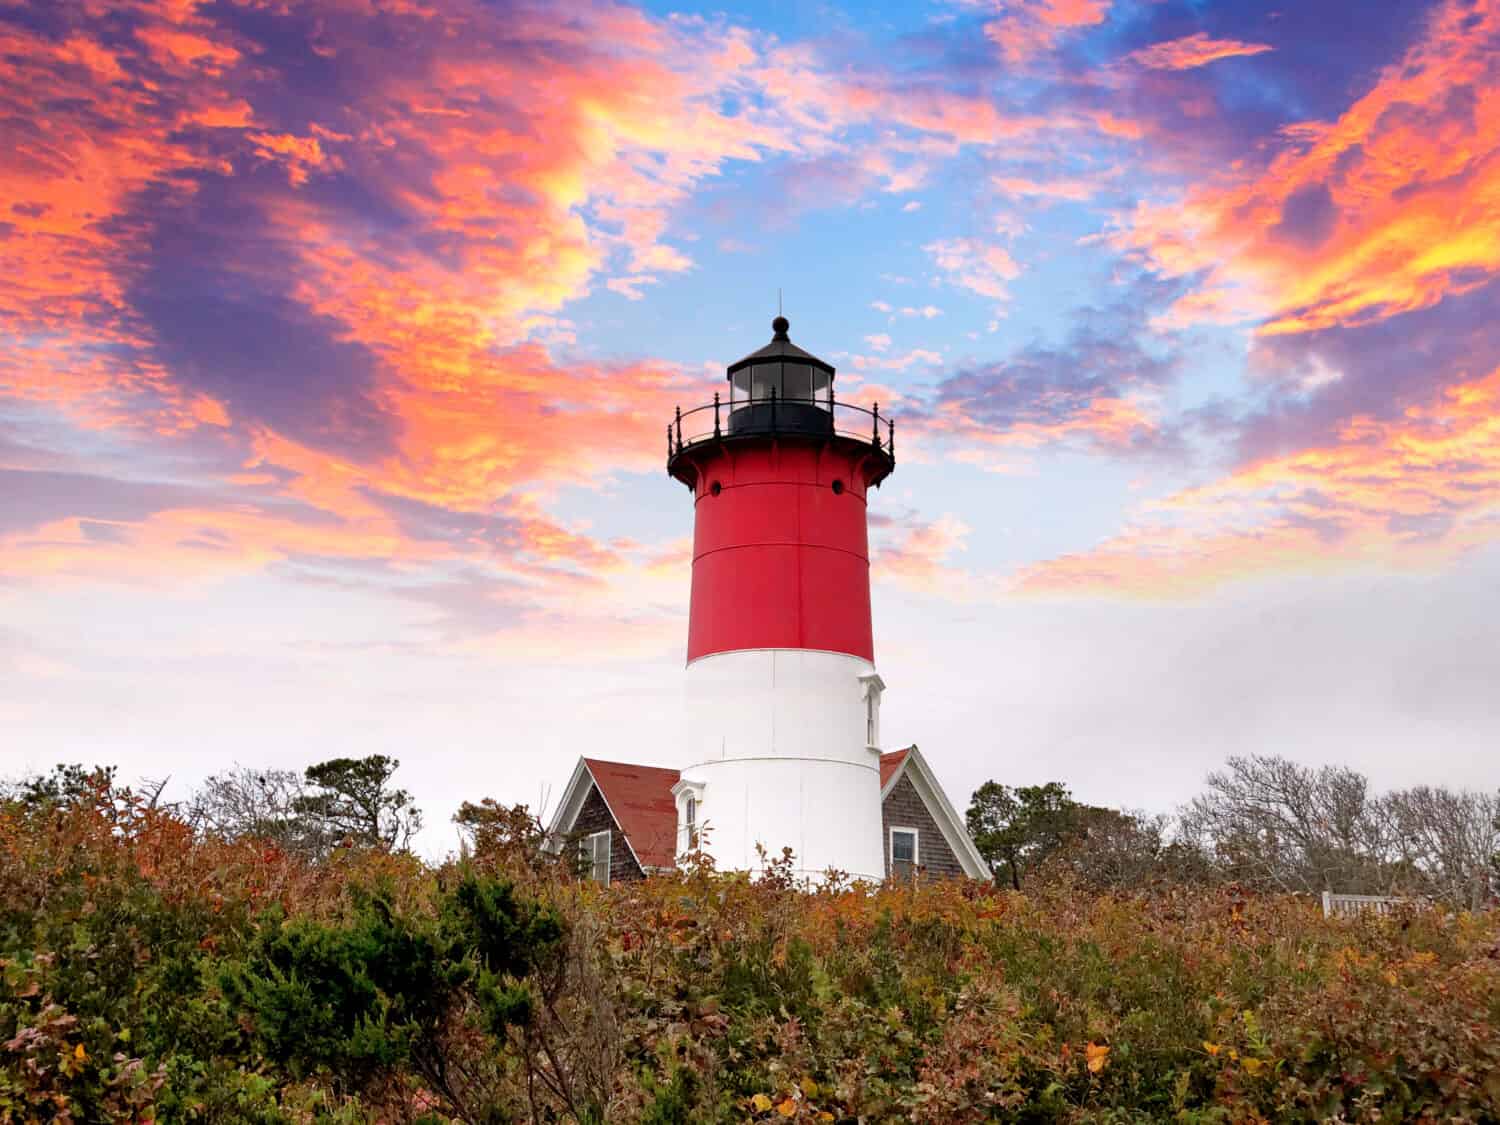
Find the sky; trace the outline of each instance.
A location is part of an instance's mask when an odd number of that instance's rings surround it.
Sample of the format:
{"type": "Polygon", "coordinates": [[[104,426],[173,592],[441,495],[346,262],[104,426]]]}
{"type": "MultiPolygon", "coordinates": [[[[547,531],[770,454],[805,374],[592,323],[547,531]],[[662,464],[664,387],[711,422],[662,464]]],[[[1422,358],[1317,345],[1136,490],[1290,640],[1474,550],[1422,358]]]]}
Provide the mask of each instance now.
{"type": "Polygon", "coordinates": [[[1364,769],[1378,786],[1500,784],[1500,0],[1247,3],[1194,0],[936,0],[930,3],[497,3],[464,0],[0,0],[0,774],[98,761],[178,793],[232,765],[297,769],[332,756],[390,753],[428,816],[427,848],[451,846],[450,813],[462,799],[554,805],[579,754],[676,766],[691,543],[691,498],[664,474],[666,419],[719,389],[726,364],[767,342],[779,290],[794,341],[836,365],[838,394],[895,416],[900,464],[870,504],[876,659],[887,685],[882,727],[892,746],[918,743],[961,809],[978,783],[1063,781],[1090,802],[1170,812],[1229,754],[1267,753],[1364,769]]]}

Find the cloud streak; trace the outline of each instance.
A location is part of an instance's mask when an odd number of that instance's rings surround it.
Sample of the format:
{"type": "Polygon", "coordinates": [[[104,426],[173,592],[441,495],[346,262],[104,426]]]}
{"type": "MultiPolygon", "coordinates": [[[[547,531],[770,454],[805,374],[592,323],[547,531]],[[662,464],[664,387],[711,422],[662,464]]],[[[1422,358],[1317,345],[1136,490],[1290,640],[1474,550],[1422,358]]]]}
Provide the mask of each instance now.
{"type": "Polygon", "coordinates": [[[1156,43],[1131,53],[1125,60],[1150,69],[1183,70],[1204,66],[1221,59],[1239,57],[1250,57],[1273,50],[1272,45],[1261,43],[1250,43],[1232,39],[1217,39],[1201,31],[1178,39],[1156,43]]]}
{"type": "Polygon", "coordinates": [[[1348,420],[1325,444],[1249,464],[1214,482],[1179,491],[1148,505],[1139,520],[1091,550],[1055,558],[1022,571],[1019,587],[1032,592],[1076,592],[1095,588],[1166,598],[1190,596],[1229,580],[1286,573],[1366,566],[1432,570],[1493,540],[1500,531],[1500,367],[1484,376],[1451,385],[1392,421],[1359,415],[1348,420]]]}
{"type": "Polygon", "coordinates": [[[1284,126],[1271,158],[1187,191],[1181,201],[1142,204],[1123,219],[1113,244],[1167,276],[1202,279],[1166,316],[1172,324],[1257,321],[1264,336],[1367,323],[1428,306],[1476,285],[1500,269],[1500,74],[1496,63],[1500,13],[1492,5],[1442,4],[1432,13],[1420,39],[1334,121],[1303,121],[1284,126]]]}

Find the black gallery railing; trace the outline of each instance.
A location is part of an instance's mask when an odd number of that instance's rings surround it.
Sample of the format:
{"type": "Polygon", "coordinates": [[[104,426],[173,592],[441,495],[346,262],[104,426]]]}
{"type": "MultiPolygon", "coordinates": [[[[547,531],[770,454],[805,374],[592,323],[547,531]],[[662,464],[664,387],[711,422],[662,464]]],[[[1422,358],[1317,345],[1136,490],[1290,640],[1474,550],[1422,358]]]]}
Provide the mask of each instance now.
{"type": "Polygon", "coordinates": [[[779,397],[773,392],[765,397],[735,398],[724,402],[716,392],[713,403],[683,411],[679,406],[672,422],[667,425],[668,462],[695,444],[730,437],[768,435],[787,436],[837,436],[859,441],[886,455],[894,465],[894,420],[880,415],[878,402],[871,408],[835,400],[831,392],[816,399],[779,397]]]}

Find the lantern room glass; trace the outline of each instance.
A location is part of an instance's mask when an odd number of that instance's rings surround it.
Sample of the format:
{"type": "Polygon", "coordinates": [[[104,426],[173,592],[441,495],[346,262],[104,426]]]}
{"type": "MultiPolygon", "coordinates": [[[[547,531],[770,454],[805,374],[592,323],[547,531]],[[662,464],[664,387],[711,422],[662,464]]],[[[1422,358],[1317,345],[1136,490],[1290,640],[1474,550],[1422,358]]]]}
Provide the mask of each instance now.
{"type": "Polygon", "coordinates": [[[807,364],[776,361],[749,365],[733,373],[731,380],[730,406],[734,406],[771,400],[773,396],[777,402],[797,402],[815,405],[825,410],[830,410],[831,375],[823,369],[807,364]]]}

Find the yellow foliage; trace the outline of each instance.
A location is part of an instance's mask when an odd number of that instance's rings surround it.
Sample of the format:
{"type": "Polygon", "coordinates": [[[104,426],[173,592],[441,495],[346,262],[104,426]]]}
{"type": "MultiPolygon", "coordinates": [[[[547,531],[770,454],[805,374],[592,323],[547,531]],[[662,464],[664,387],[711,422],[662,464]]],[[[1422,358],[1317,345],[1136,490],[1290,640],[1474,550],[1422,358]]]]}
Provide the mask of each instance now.
{"type": "Polygon", "coordinates": [[[1085,1050],[1087,1062],[1087,1069],[1092,1073],[1099,1073],[1106,1067],[1110,1049],[1109,1046],[1091,1043],[1086,1044],[1085,1050]]]}

